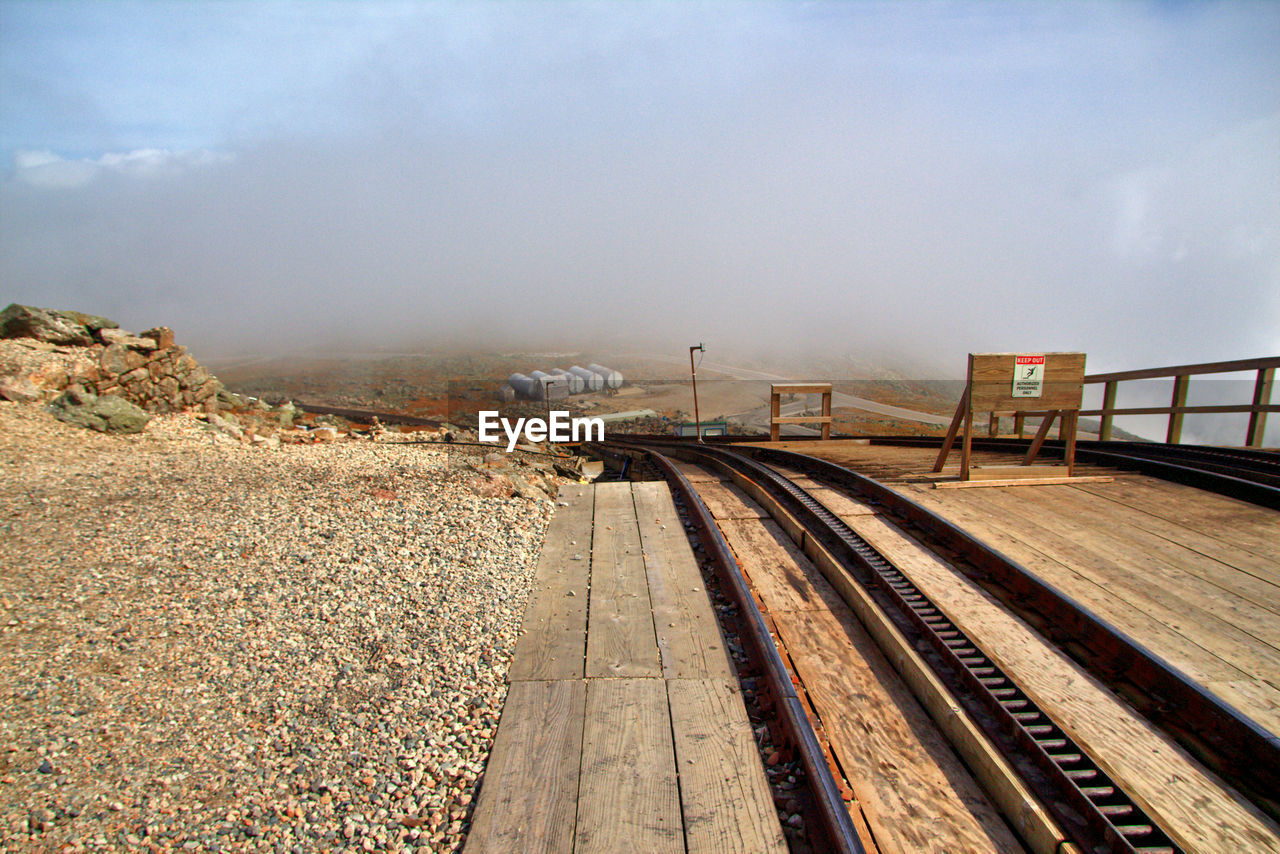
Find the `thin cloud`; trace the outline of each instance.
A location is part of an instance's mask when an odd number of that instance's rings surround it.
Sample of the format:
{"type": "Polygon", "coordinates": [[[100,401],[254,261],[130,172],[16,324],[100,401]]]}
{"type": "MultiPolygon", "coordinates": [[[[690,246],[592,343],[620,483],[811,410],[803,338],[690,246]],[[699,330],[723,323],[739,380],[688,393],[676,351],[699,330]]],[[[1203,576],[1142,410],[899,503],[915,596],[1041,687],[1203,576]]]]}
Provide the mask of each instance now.
{"type": "Polygon", "coordinates": [[[83,187],[103,173],[114,173],[140,179],[154,179],[175,177],[189,170],[230,162],[234,158],[232,154],[205,150],[173,151],[161,149],[141,149],[127,152],[110,152],[93,159],[67,160],[49,151],[17,151],[14,156],[12,179],[30,186],[51,189],[71,189],[83,187]]]}

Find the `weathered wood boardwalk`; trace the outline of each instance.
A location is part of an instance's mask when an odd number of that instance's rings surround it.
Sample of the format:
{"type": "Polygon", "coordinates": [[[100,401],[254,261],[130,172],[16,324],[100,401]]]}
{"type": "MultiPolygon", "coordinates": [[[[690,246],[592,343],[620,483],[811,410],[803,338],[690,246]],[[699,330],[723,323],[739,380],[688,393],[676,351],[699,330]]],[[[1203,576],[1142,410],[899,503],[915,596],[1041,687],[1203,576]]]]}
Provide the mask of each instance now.
{"type": "MultiPolygon", "coordinates": [[[[834,441],[777,445],[824,458],[877,478],[989,543],[1102,616],[1275,734],[1280,728],[1280,513],[1194,488],[1131,473],[1113,472],[1114,482],[965,490],[934,490],[929,483],[932,449],[861,445],[834,441]]],[[[1210,852],[1280,851],[1280,828],[1130,708],[1120,703],[969,579],[956,572],[885,515],[849,512],[849,499],[837,496],[828,507],[911,577],[966,632],[1084,747],[1093,752],[1187,850],[1210,852]]]]}
{"type": "Polygon", "coordinates": [[[565,488],[546,538],[509,679],[510,686],[466,848],[467,852],[784,852],[786,846],[735,677],[695,559],[665,483],[606,483],[565,488]]]}

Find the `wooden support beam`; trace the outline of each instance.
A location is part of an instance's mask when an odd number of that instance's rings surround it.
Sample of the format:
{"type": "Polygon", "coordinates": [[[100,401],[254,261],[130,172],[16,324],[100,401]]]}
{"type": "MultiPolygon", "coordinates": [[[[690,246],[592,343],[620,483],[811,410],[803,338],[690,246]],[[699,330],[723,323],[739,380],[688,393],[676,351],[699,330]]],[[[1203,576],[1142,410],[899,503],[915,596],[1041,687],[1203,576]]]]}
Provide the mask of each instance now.
{"type": "Polygon", "coordinates": [[[961,464],[961,480],[968,481],[972,455],[973,420],[973,409],[971,405],[966,405],[964,432],[962,441],[961,464]]]}
{"type": "Polygon", "coordinates": [[[1114,409],[1118,382],[1113,380],[1105,383],[1102,407],[1103,412],[1099,436],[1100,441],[1110,441],[1112,434],[1113,421],[1114,415],[1109,411],[1114,409]]]}
{"type": "Polygon", "coordinates": [[[1030,466],[1038,454],[1044,442],[1055,419],[1061,415],[1060,410],[1053,410],[1046,414],[1042,420],[1039,428],[1031,444],[1028,449],[1023,465],[1030,466]]]}
{"type": "Polygon", "coordinates": [[[1020,439],[1024,437],[1025,429],[1025,423],[1026,413],[1019,412],[1014,415],[1014,428],[1016,436],[1020,439]]]}
{"type": "Polygon", "coordinates": [[[1060,431],[1065,441],[1064,460],[1067,467],[1067,473],[1070,478],[1074,473],[1074,461],[1078,427],[1078,411],[1071,410],[1062,413],[1061,420],[1062,426],[1060,431]]]}
{"type": "Polygon", "coordinates": [[[779,383],[775,384],[771,384],[771,391],[775,394],[798,394],[805,395],[809,394],[830,393],[832,390],[832,383],[779,383]]]}
{"type": "Polygon", "coordinates": [[[796,424],[821,423],[829,425],[832,420],[832,416],[826,415],[824,416],[779,416],[772,419],[774,424],[796,424]]]}
{"type": "Polygon", "coordinates": [[[822,395],[822,416],[826,419],[822,421],[821,436],[823,440],[830,440],[832,405],[832,395],[830,387],[822,395]]]}
{"type": "Polygon", "coordinates": [[[1270,404],[1274,381],[1275,367],[1267,367],[1258,369],[1252,405],[1247,432],[1246,443],[1247,447],[1263,447],[1267,416],[1266,411],[1260,408],[1270,404]]]}
{"type": "Polygon", "coordinates": [[[775,442],[780,440],[780,425],[778,420],[780,413],[780,393],[776,390],[771,393],[771,412],[770,435],[770,440],[775,442]]]}
{"type": "Polygon", "coordinates": [[[932,471],[936,473],[942,471],[957,436],[967,408],[968,392],[967,388],[961,397],[932,471]]]}
{"type": "Polygon", "coordinates": [[[1171,405],[1175,411],[1171,412],[1169,420],[1166,440],[1167,444],[1178,444],[1180,440],[1184,414],[1175,410],[1179,407],[1184,407],[1186,403],[1189,380],[1189,375],[1183,374],[1176,377],[1172,396],[1171,405]]]}

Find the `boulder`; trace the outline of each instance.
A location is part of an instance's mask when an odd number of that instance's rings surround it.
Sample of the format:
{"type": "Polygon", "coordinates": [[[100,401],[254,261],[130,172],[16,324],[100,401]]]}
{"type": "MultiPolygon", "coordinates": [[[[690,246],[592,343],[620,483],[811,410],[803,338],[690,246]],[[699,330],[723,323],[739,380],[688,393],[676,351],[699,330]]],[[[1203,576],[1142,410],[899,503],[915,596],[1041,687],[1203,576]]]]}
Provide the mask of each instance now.
{"type": "Polygon", "coordinates": [[[329,426],[319,427],[309,431],[309,434],[315,442],[334,442],[338,440],[339,434],[337,429],[329,426]]]}
{"type": "MultiPolygon", "coordinates": [[[[90,316],[72,312],[60,312],[12,303],[0,313],[0,338],[31,338],[55,345],[89,346],[95,343],[92,332],[86,323],[76,317],[90,320],[90,316]]],[[[96,322],[112,323],[102,318],[91,318],[96,322]]]]}
{"type": "Polygon", "coordinates": [[[0,381],[0,398],[15,402],[33,402],[41,398],[41,389],[26,377],[2,377],[0,381]]]}
{"type": "Polygon", "coordinates": [[[97,336],[105,346],[120,345],[135,350],[149,352],[157,349],[156,341],[148,337],[135,336],[123,330],[110,328],[99,329],[97,336]]]}
{"type": "Polygon", "coordinates": [[[277,407],[273,413],[279,425],[286,428],[293,427],[300,413],[299,409],[290,401],[286,401],[277,407]]]}
{"type": "Polygon", "coordinates": [[[237,440],[242,440],[245,434],[233,416],[222,417],[213,413],[208,418],[209,424],[218,432],[237,440]]]}
{"type": "Polygon", "coordinates": [[[99,358],[101,369],[108,375],[122,375],[141,367],[146,364],[146,360],[142,355],[122,344],[112,344],[103,349],[99,358]]]}
{"type": "Polygon", "coordinates": [[[142,409],[115,395],[96,396],[78,387],[72,387],[53,401],[48,408],[60,420],[102,432],[128,434],[142,432],[149,420],[149,416],[142,409]]]}
{"type": "Polygon", "coordinates": [[[175,342],[175,338],[173,330],[167,327],[162,326],[142,331],[140,336],[154,341],[157,349],[163,350],[167,350],[173,347],[175,342]]]}

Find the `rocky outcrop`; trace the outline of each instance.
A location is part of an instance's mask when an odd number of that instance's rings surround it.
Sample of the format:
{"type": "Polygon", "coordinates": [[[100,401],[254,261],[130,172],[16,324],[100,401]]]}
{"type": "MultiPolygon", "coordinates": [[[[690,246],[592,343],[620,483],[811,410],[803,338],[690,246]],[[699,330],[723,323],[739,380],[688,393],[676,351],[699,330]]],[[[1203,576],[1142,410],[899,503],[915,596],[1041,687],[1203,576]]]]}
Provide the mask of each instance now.
{"type": "Polygon", "coordinates": [[[116,329],[119,325],[108,319],[72,311],[62,311],[37,308],[14,303],[8,306],[0,315],[0,338],[29,338],[55,345],[89,346],[95,343],[95,333],[105,330],[116,329]]]}
{"type": "Polygon", "coordinates": [[[217,412],[222,384],[174,340],[174,332],[166,327],[151,328],[137,335],[120,329],[113,320],[71,311],[60,311],[13,304],[0,313],[0,338],[10,345],[0,349],[0,395],[10,399],[30,400],[33,393],[46,400],[76,386],[94,397],[114,397],[135,405],[145,411],[159,413],[192,409],[217,412]]]}
{"type": "Polygon", "coordinates": [[[135,405],[115,395],[96,396],[79,388],[71,388],[50,403],[48,409],[60,420],[102,432],[128,434],[142,432],[149,420],[148,414],[135,405]]]}

